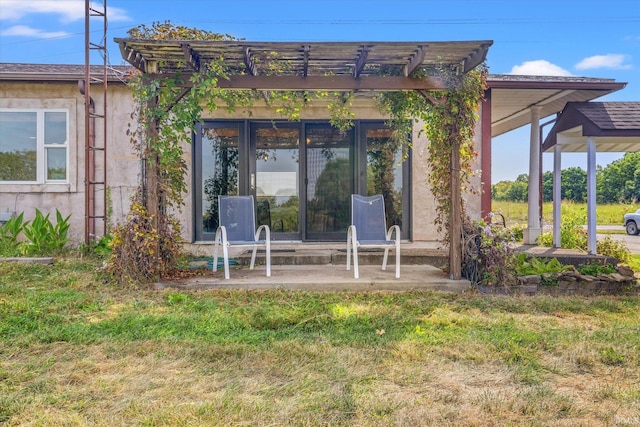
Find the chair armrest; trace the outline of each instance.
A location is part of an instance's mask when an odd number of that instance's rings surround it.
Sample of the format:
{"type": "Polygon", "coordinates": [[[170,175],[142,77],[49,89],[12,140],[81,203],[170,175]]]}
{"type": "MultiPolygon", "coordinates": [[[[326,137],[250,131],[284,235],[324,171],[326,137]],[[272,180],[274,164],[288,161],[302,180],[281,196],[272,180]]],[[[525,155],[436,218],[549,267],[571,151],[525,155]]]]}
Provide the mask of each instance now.
{"type": "Polygon", "coordinates": [[[349,243],[349,238],[353,239],[352,240],[357,242],[357,233],[356,226],[352,224],[352,225],[349,226],[347,232],[347,240],[349,243]]]}
{"type": "Polygon", "coordinates": [[[226,227],[224,226],[219,226],[216,231],[214,242],[218,242],[219,238],[220,240],[222,244],[227,244],[228,240],[227,241],[227,236],[226,227]]]}
{"type": "Polygon", "coordinates": [[[398,241],[400,238],[401,231],[399,226],[397,225],[393,225],[388,229],[386,237],[387,240],[394,240],[398,241]],[[392,238],[392,237],[395,232],[395,238],[392,238]]]}
{"type": "Polygon", "coordinates": [[[265,234],[265,241],[270,241],[270,227],[267,225],[260,225],[256,231],[255,236],[255,241],[258,241],[262,230],[264,230],[265,234]]]}

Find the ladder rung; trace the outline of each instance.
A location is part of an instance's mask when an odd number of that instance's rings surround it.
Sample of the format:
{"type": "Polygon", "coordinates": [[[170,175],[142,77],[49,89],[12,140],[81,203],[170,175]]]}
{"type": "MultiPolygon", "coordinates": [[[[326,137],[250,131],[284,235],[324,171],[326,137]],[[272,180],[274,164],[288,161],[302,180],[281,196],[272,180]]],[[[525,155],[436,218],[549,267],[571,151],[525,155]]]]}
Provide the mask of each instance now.
{"type": "Polygon", "coordinates": [[[89,181],[89,184],[92,185],[104,185],[104,181],[89,181]]]}

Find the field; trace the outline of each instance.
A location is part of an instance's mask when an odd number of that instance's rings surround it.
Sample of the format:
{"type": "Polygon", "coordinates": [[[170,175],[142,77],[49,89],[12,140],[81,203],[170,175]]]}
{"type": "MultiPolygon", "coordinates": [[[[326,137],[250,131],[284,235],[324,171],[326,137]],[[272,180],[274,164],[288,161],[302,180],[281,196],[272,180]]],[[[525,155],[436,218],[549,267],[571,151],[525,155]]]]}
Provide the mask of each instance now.
{"type": "Polygon", "coordinates": [[[272,291],[157,291],[141,286],[120,287],[102,279],[97,260],[68,258],[52,266],[0,263],[0,424],[7,426],[229,425],[380,426],[596,425],[637,426],[640,420],[640,297],[491,297],[471,292],[464,294],[418,293],[323,293],[272,291]]]}
{"type": "MultiPolygon", "coordinates": [[[[640,208],[640,205],[616,204],[596,205],[596,221],[598,225],[617,225],[622,226],[623,214],[633,212],[640,208]]],[[[493,212],[502,213],[505,217],[507,225],[522,224],[527,225],[527,203],[523,202],[506,202],[493,200],[492,207],[493,212]]],[[[586,222],[587,206],[584,204],[563,201],[561,205],[561,213],[563,216],[568,215],[584,217],[586,222]]],[[[545,224],[553,224],[553,209],[551,201],[543,204],[543,216],[545,224]]]]}

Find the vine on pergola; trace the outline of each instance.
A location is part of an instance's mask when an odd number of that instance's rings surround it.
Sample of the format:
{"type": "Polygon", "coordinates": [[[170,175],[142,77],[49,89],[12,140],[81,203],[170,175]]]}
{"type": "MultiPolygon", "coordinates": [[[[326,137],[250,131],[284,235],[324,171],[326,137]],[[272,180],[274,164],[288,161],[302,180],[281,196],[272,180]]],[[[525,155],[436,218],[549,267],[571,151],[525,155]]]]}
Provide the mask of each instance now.
{"type": "MultiPolygon", "coordinates": [[[[187,89],[180,76],[155,81],[146,75],[136,75],[130,81],[135,105],[129,132],[133,147],[143,163],[141,184],[132,201],[132,208],[125,223],[115,228],[109,270],[123,280],[147,281],[163,276],[176,269],[180,253],[180,226],[172,211],[182,209],[188,188],[186,181],[187,169],[182,146],[191,142],[191,132],[200,121],[204,110],[213,111],[222,107],[233,113],[240,108],[248,110],[257,101],[264,102],[287,120],[299,120],[301,111],[314,99],[323,99],[327,104],[331,125],[344,131],[352,127],[354,115],[350,110],[353,93],[318,91],[284,91],[226,90],[218,88],[218,82],[232,74],[222,58],[206,64],[201,71],[192,76],[187,89]]],[[[473,138],[479,102],[485,89],[485,68],[480,67],[468,73],[458,75],[454,70],[443,68],[435,70],[447,83],[447,90],[427,93],[412,91],[383,92],[376,98],[381,111],[389,116],[388,123],[406,154],[415,119],[422,119],[429,146],[431,172],[428,177],[437,205],[436,223],[440,230],[444,229],[448,240],[451,214],[451,172],[458,172],[463,188],[467,189],[474,155],[473,138]],[[452,154],[459,153],[460,165],[452,171],[452,154]]],[[[150,28],[143,25],[128,31],[132,37],[159,40],[234,40],[231,36],[163,23],[156,23],[150,28]]],[[[262,70],[274,75],[285,71],[281,62],[275,57],[260,64],[262,70]]]]}

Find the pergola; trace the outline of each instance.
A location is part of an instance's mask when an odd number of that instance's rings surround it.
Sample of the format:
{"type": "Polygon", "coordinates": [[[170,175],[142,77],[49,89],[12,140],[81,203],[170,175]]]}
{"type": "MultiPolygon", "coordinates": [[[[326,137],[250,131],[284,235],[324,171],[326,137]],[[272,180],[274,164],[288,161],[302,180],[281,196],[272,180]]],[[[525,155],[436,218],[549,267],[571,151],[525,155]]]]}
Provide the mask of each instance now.
{"type": "Polygon", "coordinates": [[[412,73],[418,69],[439,66],[450,66],[462,73],[468,72],[484,61],[492,41],[432,42],[277,42],[162,40],[115,38],[124,59],[139,70],[147,74],[167,77],[179,72],[185,75],[199,72],[206,63],[223,59],[230,72],[229,80],[219,82],[219,88],[232,89],[284,90],[366,90],[379,91],[402,90],[431,90],[444,88],[438,78],[411,78],[412,73]],[[275,62],[279,64],[278,73],[270,75],[269,70],[263,65],[275,62]]]}
{"type": "MultiPolygon", "coordinates": [[[[491,41],[403,42],[255,42],[240,40],[229,41],[197,40],[161,40],[126,38],[116,38],[123,58],[133,66],[153,79],[180,77],[183,85],[183,95],[190,91],[190,76],[203,70],[210,63],[223,59],[229,72],[228,79],[219,79],[218,86],[223,89],[258,90],[315,90],[352,91],[356,93],[408,90],[416,90],[425,94],[429,91],[446,89],[446,83],[434,72],[439,68],[444,67],[461,75],[470,71],[485,61],[491,41]],[[274,73],[268,65],[276,62],[278,71],[274,73]],[[424,73],[413,73],[424,69],[427,77],[416,77],[424,73]]],[[[459,279],[461,275],[461,219],[456,217],[461,203],[459,174],[451,174],[451,211],[457,213],[451,215],[450,268],[452,278],[459,279]]],[[[459,160],[454,153],[452,157],[452,169],[457,170],[455,166],[459,160]]]]}
{"type": "Polygon", "coordinates": [[[566,152],[587,152],[587,215],[588,253],[596,254],[596,152],[640,152],[640,102],[569,102],[564,108],[542,145],[544,151],[553,151],[554,157],[553,188],[554,246],[561,247],[560,225],[561,221],[560,209],[561,189],[561,153],[566,152]]]}

